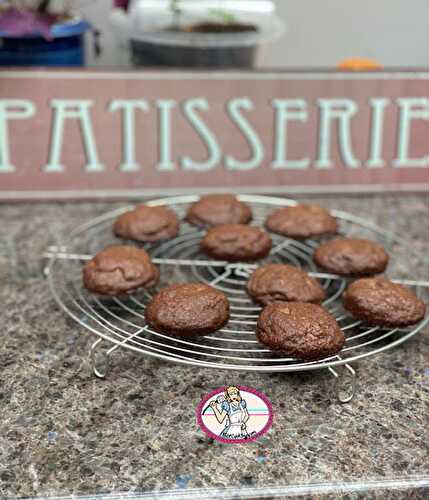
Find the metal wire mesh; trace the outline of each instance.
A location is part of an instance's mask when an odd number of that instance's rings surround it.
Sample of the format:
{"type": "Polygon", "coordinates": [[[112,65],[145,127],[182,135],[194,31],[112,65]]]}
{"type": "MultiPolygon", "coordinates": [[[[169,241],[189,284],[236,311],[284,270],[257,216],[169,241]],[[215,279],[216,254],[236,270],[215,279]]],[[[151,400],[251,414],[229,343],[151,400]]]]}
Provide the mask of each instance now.
{"type": "MultiPolygon", "coordinates": [[[[208,260],[206,256],[200,253],[199,243],[204,232],[183,221],[178,237],[163,243],[141,245],[160,264],[161,282],[156,289],[142,291],[126,298],[100,298],[89,293],[83,288],[81,280],[82,260],[53,255],[49,263],[48,274],[51,290],[59,305],[81,325],[114,345],[170,361],[201,366],[254,371],[295,371],[325,368],[343,364],[378,353],[398,345],[414,335],[428,324],[429,318],[411,328],[384,329],[380,327],[370,327],[351,317],[341,306],[341,296],[347,285],[347,279],[317,271],[312,259],[312,254],[318,242],[311,240],[303,242],[272,234],[273,246],[270,256],[258,263],[277,262],[287,263],[304,269],[319,279],[328,294],[323,304],[336,318],[346,337],[346,342],[339,355],[312,362],[277,356],[257,341],[255,334],[256,322],[261,309],[247,295],[245,289],[248,278],[255,266],[247,264],[230,264],[208,260]],[[153,295],[161,288],[173,282],[198,282],[214,285],[228,296],[231,307],[231,319],[224,328],[210,335],[189,339],[173,337],[153,330],[145,323],[144,310],[153,295]]],[[[111,226],[118,215],[133,207],[128,206],[98,217],[74,231],[60,250],[66,254],[92,255],[109,245],[123,243],[112,235],[111,226]]],[[[388,250],[408,245],[404,240],[363,220],[343,212],[333,211],[339,222],[341,234],[364,237],[380,241],[388,250]]],[[[254,216],[252,224],[262,226],[267,215],[276,207],[297,204],[293,200],[260,196],[240,195],[239,199],[251,204],[254,216]]],[[[397,270],[409,279],[406,283],[413,288],[418,296],[427,299],[427,282],[414,280],[407,273],[407,265],[401,260],[398,265],[392,253],[387,275],[393,279],[397,270]]],[[[198,196],[182,196],[151,201],[149,205],[166,205],[175,210],[182,220],[190,203],[197,200],[198,196]]]]}

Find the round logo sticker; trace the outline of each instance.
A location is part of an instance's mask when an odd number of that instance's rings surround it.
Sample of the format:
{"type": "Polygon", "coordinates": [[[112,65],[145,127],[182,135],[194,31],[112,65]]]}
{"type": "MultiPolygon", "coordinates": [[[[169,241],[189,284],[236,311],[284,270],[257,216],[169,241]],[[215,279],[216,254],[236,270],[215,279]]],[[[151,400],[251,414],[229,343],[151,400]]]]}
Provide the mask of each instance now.
{"type": "Polygon", "coordinates": [[[273,419],[272,405],[265,395],[255,389],[243,386],[230,386],[219,388],[206,395],[199,404],[196,411],[198,424],[205,433],[212,438],[224,443],[241,443],[256,440],[270,429],[273,419]]]}

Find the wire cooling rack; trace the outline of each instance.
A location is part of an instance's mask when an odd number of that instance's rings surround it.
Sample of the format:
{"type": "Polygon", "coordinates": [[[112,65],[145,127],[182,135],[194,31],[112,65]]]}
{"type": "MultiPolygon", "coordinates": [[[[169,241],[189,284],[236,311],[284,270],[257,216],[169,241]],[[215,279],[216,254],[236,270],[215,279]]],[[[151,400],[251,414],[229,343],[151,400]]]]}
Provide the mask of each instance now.
{"type": "MultiPolygon", "coordinates": [[[[199,196],[181,196],[148,201],[151,206],[167,206],[176,211],[182,222],[179,236],[163,243],[141,244],[160,268],[161,280],[157,288],[140,292],[125,298],[101,298],[88,293],[82,285],[82,264],[108,245],[125,243],[113,236],[111,228],[114,221],[120,214],[132,209],[134,205],[109,212],[77,228],[61,246],[50,247],[45,255],[49,260],[45,269],[53,295],[62,309],[81,325],[100,337],[92,346],[91,353],[94,373],[101,378],[106,375],[110,355],[119,347],[170,361],[203,367],[264,372],[289,372],[328,368],[338,381],[339,375],[335,367],[344,364],[349,383],[346,395],[338,387],[337,396],[341,402],[351,401],[355,393],[355,372],[350,363],[371,355],[375,355],[400,344],[416,334],[428,324],[429,317],[411,328],[385,328],[367,325],[351,317],[342,307],[341,296],[348,283],[347,279],[331,274],[319,272],[312,260],[314,249],[320,243],[313,240],[299,241],[272,234],[273,246],[270,255],[256,264],[223,262],[211,260],[199,251],[199,243],[205,232],[183,221],[188,206],[197,200],[199,196]],[[345,345],[338,355],[310,362],[277,356],[256,340],[255,327],[261,308],[250,300],[245,290],[248,278],[255,267],[269,262],[287,263],[304,269],[319,280],[325,289],[327,298],[322,305],[335,317],[346,337],[345,345]],[[152,329],[145,322],[144,311],[152,296],[165,286],[174,282],[198,282],[208,283],[223,291],[229,298],[231,309],[231,319],[224,328],[210,335],[189,339],[172,337],[152,329]],[[102,341],[109,343],[109,349],[104,351],[103,372],[97,362],[96,354],[102,341]]],[[[398,236],[350,214],[335,210],[331,212],[338,220],[340,234],[377,240],[390,252],[391,258],[386,275],[391,279],[413,288],[417,295],[427,302],[429,282],[414,278],[407,264],[410,254],[415,261],[421,259],[407,242],[398,236]]],[[[254,216],[252,224],[263,226],[266,216],[276,207],[297,205],[294,200],[267,196],[239,195],[239,199],[251,205],[254,216]]]]}

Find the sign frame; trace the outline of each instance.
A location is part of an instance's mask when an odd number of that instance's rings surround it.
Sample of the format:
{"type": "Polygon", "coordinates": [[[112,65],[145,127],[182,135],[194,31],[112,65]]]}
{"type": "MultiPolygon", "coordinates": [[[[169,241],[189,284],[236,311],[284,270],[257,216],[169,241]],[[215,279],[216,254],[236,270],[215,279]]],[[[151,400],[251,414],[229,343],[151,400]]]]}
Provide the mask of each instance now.
{"type": "Polygon", "coordinates": [[[237,192],[292,194],[411,192],[429,192],[429,151],[424,150],[429,132],[429,71],[400,70],[367,72],[319,71],[152,71],[110,71],[102,69],[25,70],[10,68],[0,71],[0,201],[44,200],[118,199],[180,194],[232,191],[237,192]],[[148,149],[139,149],[136,139],[148,137],[148,149]],[[138,179],[142,171],[151,173],[147,183],[138,179]],[[286,158],[285,147],[294,151],[295,160],[286,158]],[[204,154],[218,160],[212,166],[205,161],[204,154]],[[135,132],[140,125],[146,132],[139,137],[135,132]],[[314,156],[305,160],[307,146],[314,156]],[[329,134],[328,146],[320,146],[329,134]],[[129,139],[131,129],[134,133],[134,144],[129,139]],[[116,138],[114,144],[109,143],[109,135],[116,138]],[[242,157],[246,147],[249,158],[242,157]],[[149,149],[153,157],[145,158],[149,149]],[[24,101],[35,104],[26,107],[24,101]]]}

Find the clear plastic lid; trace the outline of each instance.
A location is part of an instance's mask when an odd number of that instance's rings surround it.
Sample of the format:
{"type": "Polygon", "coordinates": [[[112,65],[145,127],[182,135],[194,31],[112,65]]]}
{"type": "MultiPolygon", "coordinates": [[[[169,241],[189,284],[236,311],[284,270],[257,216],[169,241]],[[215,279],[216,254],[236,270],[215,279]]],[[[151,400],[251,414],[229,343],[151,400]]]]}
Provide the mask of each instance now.
{"type": "Polygon", "coordinates": [[[126,38],[164,45],[209,47],[229,46],[251,46],[272,41],[283,35],[285,28],[283,20],[276,15],[275,6],[272,1],[264,0],[241,0],[235,1],[197,0],[187,0],[179,2],[180,14],[176,14],[172,11],[168,0],[151,1],[143,0],[137,0],[132,3],[128,13],[114,11],[111,17],[112,24],[126,38]],[[219,23],[230,22],[256,26],[256,31],[210,33],[190,32],[174,28],[182,28],[193,25],[208,22],[219,23]]]}

